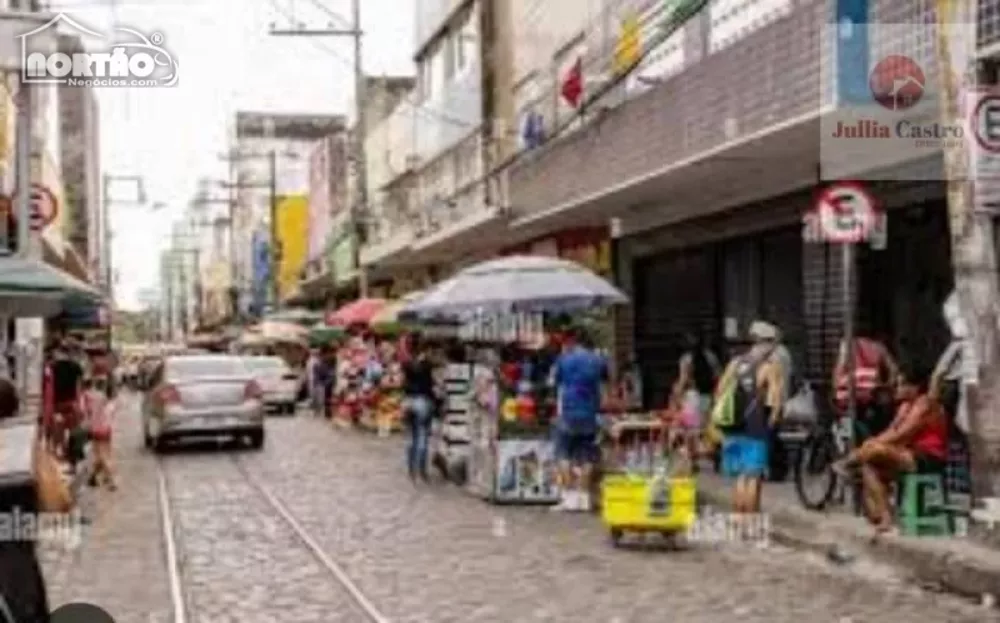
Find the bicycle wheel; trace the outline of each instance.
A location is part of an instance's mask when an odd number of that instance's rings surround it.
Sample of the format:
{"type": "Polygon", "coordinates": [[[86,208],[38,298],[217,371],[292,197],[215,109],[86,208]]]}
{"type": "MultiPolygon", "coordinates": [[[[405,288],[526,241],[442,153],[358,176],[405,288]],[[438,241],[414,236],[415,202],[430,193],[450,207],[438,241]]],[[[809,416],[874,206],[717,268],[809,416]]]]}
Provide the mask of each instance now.
{"type": "Polygon", "coordinates": [[[831,502],[837,487],[838,477],[832,468],[832,463],[838,458],[838,450],[832,431],[825,429],[812,433],[804,442],[795,465],[794,477],[796,492],[801,503],[809,510],[822,510],[831,502]]]}

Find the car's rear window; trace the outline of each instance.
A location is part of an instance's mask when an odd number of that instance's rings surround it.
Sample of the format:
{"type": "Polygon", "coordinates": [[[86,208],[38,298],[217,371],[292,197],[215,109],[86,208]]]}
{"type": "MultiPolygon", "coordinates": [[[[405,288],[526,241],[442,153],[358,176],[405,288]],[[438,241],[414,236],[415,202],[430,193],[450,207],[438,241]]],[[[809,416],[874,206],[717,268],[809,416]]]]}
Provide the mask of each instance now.
{"type": "Polygon", "coordinates": [[[275,372],[287,370],[288,366],[282,359],[265,357],[253,357],[245,359],[245,363],[250,370],[254,372],[275,372]]]}
{"type": "Polygon", "coordinates": [[[238,357],[177,357],[168,359],[166,363],[166,377],[172,379],[221,378],[245,376],[247,370],[243,362],[238,357]]]}

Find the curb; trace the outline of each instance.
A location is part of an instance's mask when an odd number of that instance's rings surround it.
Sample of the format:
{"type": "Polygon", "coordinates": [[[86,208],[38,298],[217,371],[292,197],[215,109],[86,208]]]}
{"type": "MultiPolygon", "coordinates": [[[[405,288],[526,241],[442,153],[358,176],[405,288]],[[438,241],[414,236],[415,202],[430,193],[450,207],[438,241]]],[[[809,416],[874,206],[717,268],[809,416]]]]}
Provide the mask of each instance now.
{"type": "MultiPolygon", "coordinates": [[[[889,565],[910,581],[926,587],[932,587],[980,602],[995,604],[1000,593],[1000,552],[979,546],[973,541],[958,539],[912,538],[892,536],[873,542],[871,532],[859,523],[855,526],[826,519],[829,515],[773,504],[763,510],[770,516],[771,538],[779,544],[828,556],[847,548],[883,564],[889,565]]],[[[725,509],[732,508],[728,490],[715,486],[701,486],[699,493],[702,501],[707,505],[725,509]]]]}

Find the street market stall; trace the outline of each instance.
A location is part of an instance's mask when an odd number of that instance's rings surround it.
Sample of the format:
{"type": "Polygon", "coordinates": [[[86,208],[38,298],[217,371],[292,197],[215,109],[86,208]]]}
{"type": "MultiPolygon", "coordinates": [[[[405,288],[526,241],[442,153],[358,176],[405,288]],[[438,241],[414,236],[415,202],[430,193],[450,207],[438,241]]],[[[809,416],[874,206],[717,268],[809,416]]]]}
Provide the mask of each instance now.
{"type": "MultiPolygon", "coordinates": [[[[403,316],[428,319],[462,318],[461,339],[480,348],[471,372],[471,390],[465,405],[456,404],[450,413],[464,411],[471,445],[467,455],[468,490],[495,503],[556,503],[560,497],[555,477],[555,460],[549,425],[555,414],[555,397],[547,381],[557,350],[546,329],[546,319],[556,315],[581,312],[626,301],[625,296],[612,285],[573,262],[547,257],[513,256],[472,266],[438,285],[403,309],[403,316]]],[[[446,420],[445,427],[458,425],[446,420]]],[[[447,457],[450,463],[458,457],[447,457]]]]}

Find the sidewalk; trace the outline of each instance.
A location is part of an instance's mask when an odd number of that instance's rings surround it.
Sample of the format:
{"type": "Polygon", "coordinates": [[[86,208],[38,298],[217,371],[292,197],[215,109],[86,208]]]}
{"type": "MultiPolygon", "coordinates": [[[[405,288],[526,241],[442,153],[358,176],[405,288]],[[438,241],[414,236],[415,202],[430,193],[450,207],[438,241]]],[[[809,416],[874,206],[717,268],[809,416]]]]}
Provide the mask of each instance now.
{"type": "MultiPolygon", "coordinates": [[[[764,487],[762,511],[770,516],[772,538],[781,543],[826,554],[839,550],[849,555],[862,555],[895,567],[903,575],[918,583],[937,587],[978,600],[987,594],[1000,599],[1000,550],[991,548],[967,538],[944,538],[889,536],[873,542],[873,530],[865,520],[838,508],[824,513],[807,511],[798,501],[793,483],[769,483],[764,487]]],[[[703,471],[699,477],[699,494],[706,504],[724,509],[730,507],[731,485],[724,477],[703,471]]]]}
{"type": "Polygon", "coordinates": [[[154,458],[143,451],[139,420],[134,397],[124,396],[116,426],[115,453],[120,488],[114,493],[83,487],[83,509],[92,523],[88,526],[75,526],[78,543],[44,542],[39,545],[39,557],[46,580],[51,609],[72,601],[84,601],[96,604],[108,611],[117,621],[168,623],[171,613],[169,584],[162,546],[163,540],[158,501],[158,483],[154,458]]]}

